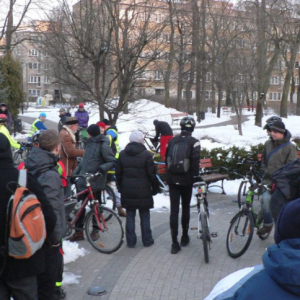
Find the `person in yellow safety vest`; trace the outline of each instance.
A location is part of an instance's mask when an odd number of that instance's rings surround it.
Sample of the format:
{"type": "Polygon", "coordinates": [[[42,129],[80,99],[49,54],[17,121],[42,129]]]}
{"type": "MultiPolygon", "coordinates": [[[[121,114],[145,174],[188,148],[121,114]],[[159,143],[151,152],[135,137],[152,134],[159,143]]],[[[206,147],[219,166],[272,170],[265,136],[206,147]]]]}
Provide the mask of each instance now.
{"type": "Polygon", "coordinates": [[[39,118],[38,118],[32,123],[30,131],[28,135],[28,141],[31,142],[32,138],[32,137],[36,131],[43,130],[47,130],[47,128],[44,124],[44,123],[46,119],[46,113],[42,112],[41,114],[40,112],[39,118]]]}
{"type": "MultiPolygon", "coordinates": [[[[97,123],[101,129],[101,125],[98,124],[105,124],[105,133],[108,138],[109,138],[110,144],[116,159],[120,158],[119,157],[120,150],[119,143],[119,136],[116,127],[111,125],[111,122],[107,119],[103,119],[102,121],[97,123]]],[[[118,211],[119,216],[124,217],[126,217],[126,211],[122,208],[121,203],[120,194],[116,189],[115,193],[116,197],[116,204],[118,211]]],[[[115,169],[108,171],[107,176],[107,181],[110,182],[114,182],[116,181],[115,176],[115,169]]]]}
{"type": "Polygon", "coordinates": [[[0,133],[4,134],[9,141],[11,146],[12,147],[16,149],[20,149],[24,151],[25,149],[25,147],[23,146],[11,136],[6,126],[5,125],[7,121],[7,116],[4,114],[0,114],[0,133]]]}

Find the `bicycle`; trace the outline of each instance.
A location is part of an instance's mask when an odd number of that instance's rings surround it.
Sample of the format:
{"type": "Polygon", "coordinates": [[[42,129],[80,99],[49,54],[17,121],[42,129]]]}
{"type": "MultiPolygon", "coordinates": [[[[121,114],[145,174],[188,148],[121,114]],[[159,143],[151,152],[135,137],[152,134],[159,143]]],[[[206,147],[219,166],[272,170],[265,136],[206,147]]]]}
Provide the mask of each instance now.
{"type": "MultiPolygon", "coordinates": [[[[237,258],[243,255],[247,250],[253,238],[254,228],[260,229],[263,226],[263,219],[261,203],[259,202],[260,206],[258,212],[254,206],[254,197],[255,193],[261,195],[267,190],[269,190],[265,184],[257,183],[250,187],[247,193],[246,201],[242,203],[242,205],[239,211],[232,219],[227,233],[226,244],[227,251],[230,257],[237,258]]],[[[267,239],[270,234],[270,232],[263,235],[259,235],[259,239],[263,240],[267,239]]]]}
{"type": "Polygon", "coordinates": [[[27,158],[33,146],[34,145],[30,142],[22,142],[20,143],[24,148],[25,146],[25,150],[18,149],[14,152],[13,157],[13,163],[15,167],[19,165],[25,158],[27,158]]]}
{"type": "MultiPolygon", "coordinates": [[[[245,176],[238,174],[244,179],[240,184],[238,192],[238,207],[241,208],[241,207],[245,201],[249,188],[253,187],[256,183],[261,183],[262,179],[261,180],[262,176],[261,171],[257,170],[257,166],[260,166],[260,162],[252,160],[248,160],[246,159],[241,162],[242,164],[246,163],[251,165],[250,166],[249,171],[246,176],[245,176]]],[[[254,196],[256,196],[258,201],[260,200],[260,194],[254,193],[254,196]]]]}
{"type": "MultiPolygon", "coordinates": [[[[88,174],[71,176],[71,178],[85,178],[87,188],[83,191],[76,193],[65,199],[65,203],[67,222],[67,227],[66,238],[70,236],[75,228],[75,223],[86,208],[86,206],[89,210],[84,219],[84,229],[89,243],[98,251],[102,253],[109,254],[115,252],[122,246],[124,239],[124,232],[121,220],[113,210],[105,206],[104,200],[108,198],[95,199],[90,183],[91,178],[101,176],[100,172],[95,174],[88,174]],[[86,195],[85,199],[80,203],[77,198],[82,195],[86,195]],[[95,230],[98,235],[95,239],[95,230]]],[[[107,186],[105,191],[111,191],[110,187],[107,186]]]]}
{"type": "Polygon", "coordinates": [[[208,263],[209,261],[209,254],[208,250],[210,250],[211,249],[212,237],[217,237],[217,233],[215,232],[210,232],[209,217],[209,213],[207,197],[207,184],[203,181],[199,182],[197,182],[193,184],[193,188],[197,188],[197,193],[195,197],[197,201],[198,215],[197,234],[197,238],[202,240],[204,253],[205,262],[208,263]]]}
{"type": "Polygon", "coordinates": [[[154,160],[159,158],[160,156],[159,152],[160,150],[160,144],[159,142],[155,142],[153,141],[154,137],[147,132],[146,132],[144,136],[145,145],[148,151],[152,154],[153,154],[153,158],[154,160]]]}

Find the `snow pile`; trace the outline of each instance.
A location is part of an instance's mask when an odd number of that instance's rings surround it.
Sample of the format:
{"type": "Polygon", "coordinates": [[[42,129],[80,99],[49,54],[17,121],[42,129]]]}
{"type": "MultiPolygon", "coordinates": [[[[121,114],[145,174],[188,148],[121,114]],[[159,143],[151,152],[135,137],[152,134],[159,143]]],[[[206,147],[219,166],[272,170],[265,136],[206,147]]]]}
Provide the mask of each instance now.
{"type": "Polygon", "coordinates": [[[79,247],[78,243],[74,242],[67,241],[63,241],[64,260],[64,263],[67,264],[70,262],[75,261],[77,258],[85,256],[88,252],[88,251],[83,248],[79,248],[79,247]]]}

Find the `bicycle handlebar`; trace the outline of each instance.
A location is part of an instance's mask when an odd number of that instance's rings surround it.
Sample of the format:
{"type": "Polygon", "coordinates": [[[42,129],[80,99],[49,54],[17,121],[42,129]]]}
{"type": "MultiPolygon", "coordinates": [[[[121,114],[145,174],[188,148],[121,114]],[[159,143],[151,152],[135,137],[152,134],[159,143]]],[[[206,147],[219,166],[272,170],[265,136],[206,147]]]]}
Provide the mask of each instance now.
{"type": "Polygon", "coordinates": [[[99,172],[98,172],[94,174],[88,173],[84,174],[72,175],[67,177],[72,178],[85,178],[87,182],[88,181],[92,178],[100,176],[103,176],[103,174],[99,172]]]}

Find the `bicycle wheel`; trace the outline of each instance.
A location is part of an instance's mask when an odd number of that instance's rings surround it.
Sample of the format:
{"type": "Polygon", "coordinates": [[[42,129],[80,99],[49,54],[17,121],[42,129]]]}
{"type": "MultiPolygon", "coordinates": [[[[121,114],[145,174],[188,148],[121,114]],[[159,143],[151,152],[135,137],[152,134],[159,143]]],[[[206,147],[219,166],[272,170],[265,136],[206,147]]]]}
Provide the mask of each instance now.
{"type": "Polygon", "coordinates": [[[203,212],[201,212],[199,216],[201,225],[201,235],[203,246],[205,261],[207,263],[209,262],[208,245],[208,244],[210,240],[209,232],[208,228],[207,219],[207,214],[203,212]]]}
{"type": "Polygon", "coordinates": [[[87,214],[85,222],[85,232],[88,240],[91,245],[98,251],[102,253],[108,254],[112,253],[116,251],[120,248],[123,243],[124,239],[124,232],[121,221],[115,212],[105,207],[97,205],[97,208],[101,226],[101,229],[99,229],[96,219],[94,208],[87,214]],[[108,215],[112,216],[107,221],[103,222],[104,216],[108,215]]]}
{"type": "Polygon", "coordinates": [[[254,221],[251,212],[243,210],[236,214],[230,222],[230,226],[228,230],[226,241],[226,246],[229,256],[233,258],[237,258],[241,256],[245,253],[249,246],[251,242],[253,236],[254,228],[254,221]]]}
{"type": "Polygon", "coordinates": [[[250,185],[249,181],[242,181],[240,184],[238,192],[238,205],[239,209],[240,209],[242,205],[246,202],[246,199],[249,187],[250,187],[250,185]]]}

